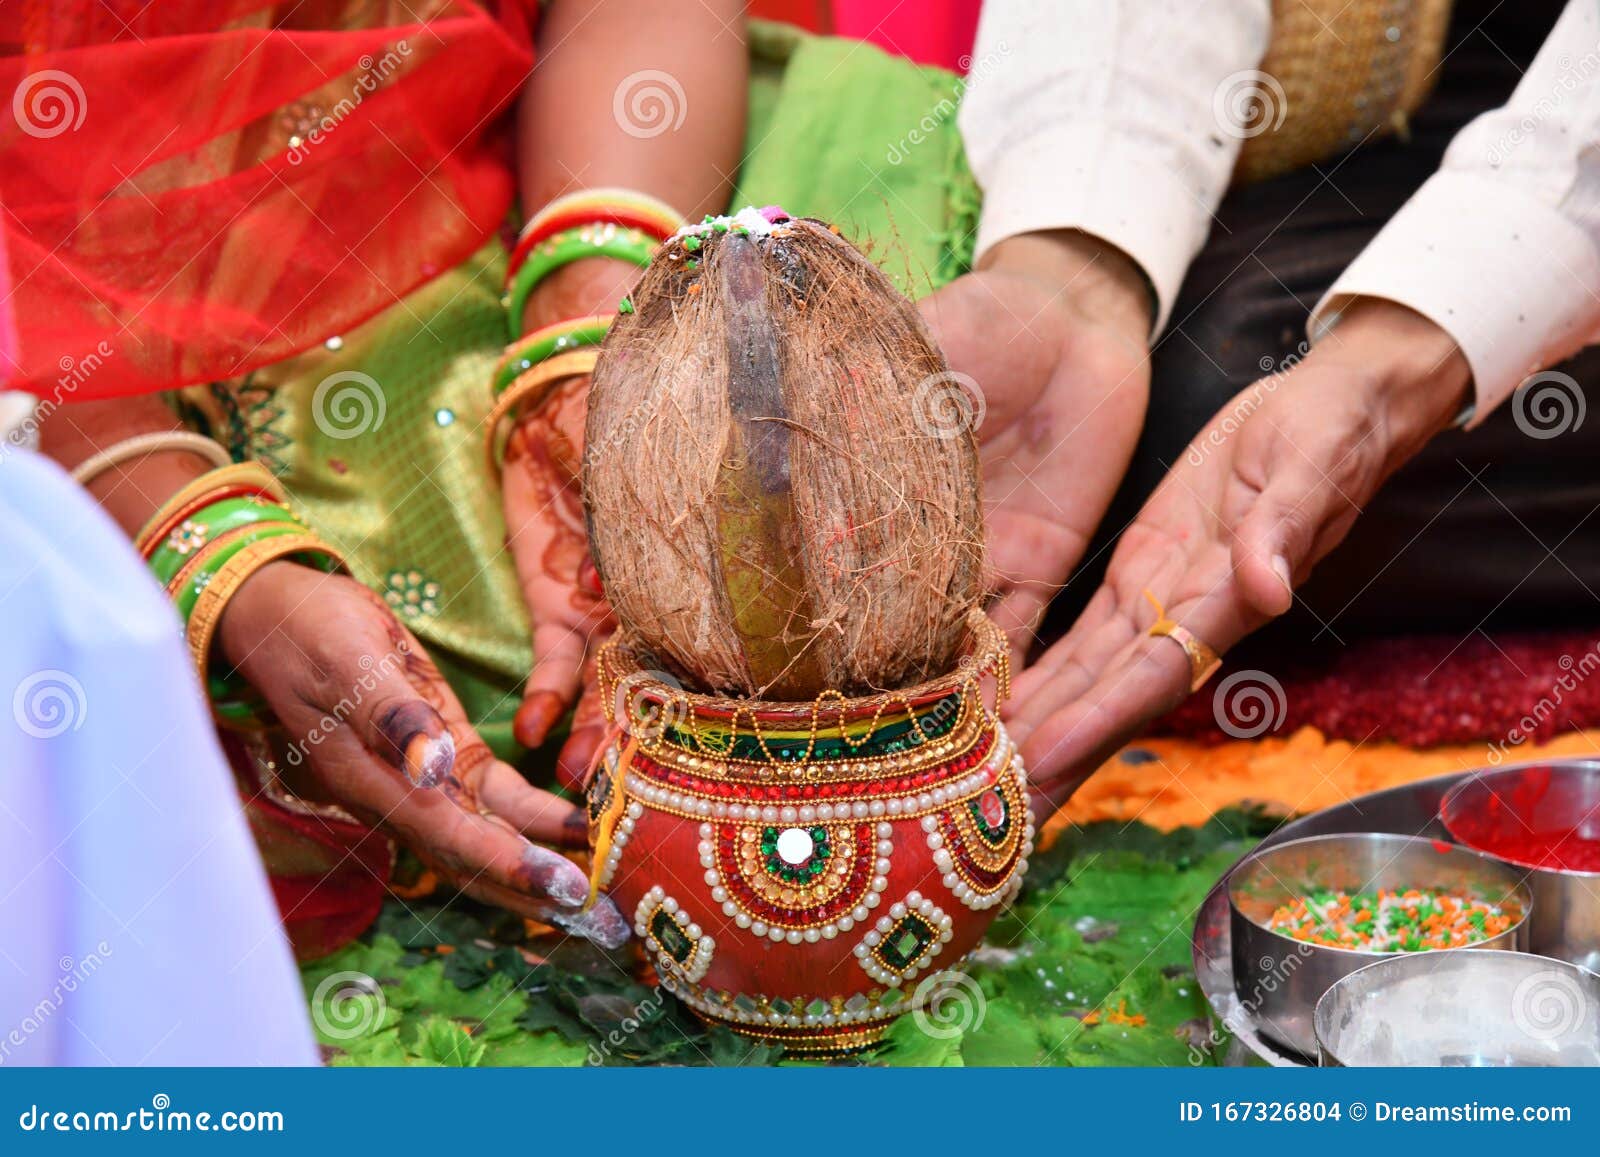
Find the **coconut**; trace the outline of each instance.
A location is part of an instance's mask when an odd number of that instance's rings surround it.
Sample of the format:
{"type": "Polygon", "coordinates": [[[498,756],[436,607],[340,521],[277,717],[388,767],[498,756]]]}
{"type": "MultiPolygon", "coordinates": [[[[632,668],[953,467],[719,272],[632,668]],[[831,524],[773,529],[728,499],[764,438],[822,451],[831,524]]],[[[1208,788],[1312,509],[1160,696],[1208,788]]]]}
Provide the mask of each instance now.
{"type": "Polygon", "coordinates": [[[831,689],[852,696],[903,687],[950,671],[982,592],[980,475],[968,401],[911,304],[873,263],[824,223],[751,209],[683,229],[665,243],[618,317],[595,369],[589,399],[582,483],[591,548],[606,594],[636,653],[696,690],[780,700],[805,700],[831,689]]]}

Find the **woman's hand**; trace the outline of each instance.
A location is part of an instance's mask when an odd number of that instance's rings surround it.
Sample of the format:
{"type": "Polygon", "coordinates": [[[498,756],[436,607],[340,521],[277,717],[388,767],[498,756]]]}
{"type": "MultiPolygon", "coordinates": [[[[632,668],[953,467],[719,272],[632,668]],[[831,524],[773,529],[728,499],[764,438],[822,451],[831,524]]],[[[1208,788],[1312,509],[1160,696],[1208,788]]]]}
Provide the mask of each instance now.
{"type": "Polygon", "coordinates": [[[1236,396],[1199,434],[1118,542],[1104,583],[1071,631],[1016,681],[1007,716],[1043,805],[1055,808],[1123,742],[1188,696],[1191,672],[1184,650],[1170,639],[1147,635],[1157,616],[1145,593],[1161,603],[1168,617],[1220,652],[1292,605],[1292,589],[1340,541],[1382,482],[1460,411],[1469,375],[1464,357],[1446,333],[1415,313],[1390,303],[1362,300],[1304,362],[1287,372],[1269,377],[1236,396]]]}
{"type": "Polygon", "coordinates": [[[1086,235],[1071,231],[1009,238],[989,250],[979,268],[923,300],[921,308],[954,373],[970,378],[982,396],[982,423],[977,430],[983,460],[990,562],[1001,598],[991,612],[1010,637],[1018,659],[1025,656],[1044,612],[1079,560],[1120,483],[1141,428],[1149,387],[1148,339],[1151,323],[1149,294],[1136,267],[1120,251],[1086,235]]]}
{"type": "Polygon", "coordinates": [[[488,902],[579,932],[611,947],[626,939],[627,925],[607,899],[583,913],[589,887],[585,873],[572,861],[529,840],[580,845],[584,839],[582,812],[551,794],[529,786],[514,769],[494,758],[467,721],[459,703],[416,639],[398,623],[379,597],[352,579],[275,561],[248,579],[228,605],[218,631],[223,654],[266,699],[292,739],[290,765],[304,767],[316,791],[366,822],[390,830],[455,886],[488,902]]]}
{"type": "MultiPolygon", "coordinates": [[[[577,698],[581,688],[595,685],[590,671],[594,649],[615,626],[588,549],[580,486],[580,475],[589,377],[561,382],[542,403],[526,412],[508,440],[501,482],[509,542],[532,623],[534,663],[514,725],[516,738],[527,747],[537,747],[577,698]]],[[[524,331],[569,318],[614,311],[641,271],[626,262],[594,258],[564,267],[542,283],[530,301],[524,320],[524,331]]],[[[581,778],[603,734],[602,716],[591,689],[579,709],[557,767],[563,781],[574,786],[581,778]]]]}

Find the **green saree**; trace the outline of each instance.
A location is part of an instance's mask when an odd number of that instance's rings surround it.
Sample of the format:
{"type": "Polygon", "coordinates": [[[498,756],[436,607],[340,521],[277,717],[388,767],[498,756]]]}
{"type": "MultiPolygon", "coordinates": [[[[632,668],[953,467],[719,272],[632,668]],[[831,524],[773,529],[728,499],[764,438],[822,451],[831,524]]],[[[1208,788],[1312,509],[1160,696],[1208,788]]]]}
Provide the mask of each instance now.
{"type": "MultiPolygon", "coordinates": [[[[183,391],[184,413],[242,458],[255,458],[276,472],[314,525],[347,558],[356,577],[380,593],[428,648],[487,742],[514,762],[524,755],[511,737],[511,722],[532,658],[527,617],[506,544],[498,483],[486,471],[482,449],[490,372],[503,347],[506,325],[500,294],[507,252],[498,239],[361,326],[314,349],[239,379],[183,391]]],[[[908,294],[919,297],[968,268],[979,200],[953,120],[961,82],[953,74],[913,65],[862,43],[807,36],[785,26],[756,24],[751,28],[752,74],[747,142],[734,206],[781,204],[795,214],[826,218],[868,251],[908,294]]]]}

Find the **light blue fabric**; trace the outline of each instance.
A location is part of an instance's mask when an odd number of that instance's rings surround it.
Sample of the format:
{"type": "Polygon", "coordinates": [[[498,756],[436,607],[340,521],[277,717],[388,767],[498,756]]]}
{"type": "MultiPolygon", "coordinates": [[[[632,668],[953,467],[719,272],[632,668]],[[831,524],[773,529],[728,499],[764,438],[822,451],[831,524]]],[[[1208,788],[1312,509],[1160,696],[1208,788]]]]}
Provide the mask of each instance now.
{"type": "Polygon", "coordinates": [[[5,446],[0,449],[0,1065],[273,1065],[318,1063],[301,988],[265,877],[189,664],[173,612],[124,537],[97,506],[50,461],[5,446]]]}

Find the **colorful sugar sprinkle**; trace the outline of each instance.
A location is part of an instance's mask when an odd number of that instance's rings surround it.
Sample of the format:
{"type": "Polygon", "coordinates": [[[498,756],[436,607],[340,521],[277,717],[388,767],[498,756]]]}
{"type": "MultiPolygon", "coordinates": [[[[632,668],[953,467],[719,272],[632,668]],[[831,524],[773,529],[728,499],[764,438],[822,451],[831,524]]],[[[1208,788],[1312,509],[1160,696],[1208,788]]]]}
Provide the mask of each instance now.
{"type": "Polygon", "coordinates": [[[1323,946],[1373,952],[1407,952],[1460,947],[1486,940],[1510,928],[1519,914],[1502,907],[1432,889],[1410,889],[1402,892],[1380,889],[1374,892],[1317,891],[1274,910],[1267,929],[1297,940],[1323,946]]]}

